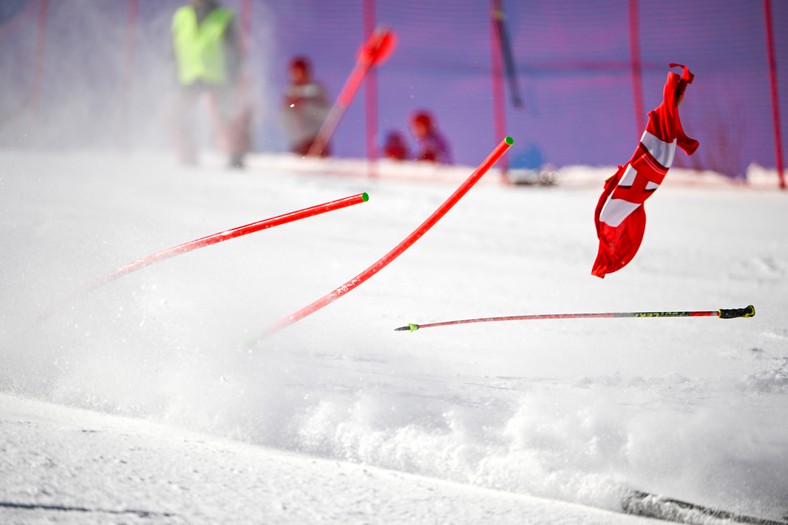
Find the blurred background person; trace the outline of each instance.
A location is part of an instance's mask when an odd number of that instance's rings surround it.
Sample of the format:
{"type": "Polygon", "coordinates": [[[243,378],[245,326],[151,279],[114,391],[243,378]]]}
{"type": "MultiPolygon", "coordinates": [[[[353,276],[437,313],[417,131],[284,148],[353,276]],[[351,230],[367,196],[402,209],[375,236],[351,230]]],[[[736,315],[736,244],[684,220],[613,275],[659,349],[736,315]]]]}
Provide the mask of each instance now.
{"type": "MultiPolygon", "coordinates": [[[[288,137],[290,151],[303,156],[307,154],[316,138],[322,124],[330,110],[331,104],[323,86],[313,78],[311,62],[306,58],[299,55],[291,60],[288,67],[288,72],[290,84],[285,89],[283,104],[283,121],[288,137]]],[[[330,145],[326,144],[321,156],[328,156],[330,152],[330,145]]]]}
{"type": "Polygon", "coordinates": [[[234,12],[223,7],[215,0],[190,0],[188,4],[177,9],[172,20],[173,46],[180,88],[174,104],[172,119],[173,136],[179,160],[185,164],[196,164],[196,151],[189,121],[189,114],[201,98],[207,98],[212,126],[224,153],[228,155],[230,167],[243,167],[243,156],[250,148],[249,128],[251,119],[245,99],[241,71],[242,56],[234,12]]]}
{"type": "Polygon", "coordinates": [[[420,110],[412,114],[410,120],[410,125],[411,131],[418,142],[419,148],[414,158],[417,160],[434,162],[442,164],[452,164],[452,159],[451,152],[448,143],[438,129],[433,116],[428,111],[420,110]]]}
{"type": "Polygon", "coordinates": [[[382,157],[395,160],[406,160],[409,156],[409,149],[405,139],[402,133],[395,130],[387,132],[382,151],[382,157]]]}

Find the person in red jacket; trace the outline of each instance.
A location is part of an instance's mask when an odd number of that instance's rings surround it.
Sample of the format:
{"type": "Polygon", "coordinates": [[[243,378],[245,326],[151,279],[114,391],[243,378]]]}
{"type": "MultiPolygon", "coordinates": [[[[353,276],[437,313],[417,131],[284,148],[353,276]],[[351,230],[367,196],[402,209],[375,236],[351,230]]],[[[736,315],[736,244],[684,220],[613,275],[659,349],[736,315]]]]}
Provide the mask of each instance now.
{"type": "Polygon", "coordinates": [[[599,243],[598,254],[591,273],[601,278],[622,268],[630,262],[637,252],[644,234],[646,218],[643,203],[658,188],[672,164],[677,146],[689,155],[693,154],[699,145],[698,141],[688,137],[683,130],[678,110],[687,86],[693,81],[694,76],[686,66],[671,63],[669,67],[682,67],[682,75],[669,71],[663,91],[663,101],[657,108],[650,112],[647,127],[632,158],[606,182],[595,212],[595,221],[599,243]]]}
{"type": "Polygon", "coordinates": [[[447,141],[439,131],[432,115],[428,111],[420,110],[411,115],[410,122],[411,130],[421,148],[415,155],[415,160],[429,161],[444,164],[452,164],[452,159],[451,152],[447,141]]]}
{"type": "Polygon", "coordinates": [[[395,160],[407,160],[409,155],[408,146],[402,134],[399,131],[394,130],[387,132],[384,144],[382,149],[383,157],[395,160]]]}

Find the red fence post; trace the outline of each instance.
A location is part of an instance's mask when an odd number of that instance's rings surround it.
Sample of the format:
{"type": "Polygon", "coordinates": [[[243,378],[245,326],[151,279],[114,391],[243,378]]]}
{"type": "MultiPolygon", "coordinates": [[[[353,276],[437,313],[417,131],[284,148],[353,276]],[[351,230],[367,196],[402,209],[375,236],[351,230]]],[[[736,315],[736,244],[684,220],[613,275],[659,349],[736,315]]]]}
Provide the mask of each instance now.
{"type": "MultiPolygon", "coordinates": [[[[371,68],[367,75],[365,83],[366,123],[366,145],[369,171],[368,176],[374,179],[377,175],[378,100],[377,79],[376,68],[371,68]]],[[[376,9],[375,0],[364,0],[363,11],[364,37],[365,41],[368,40],[375,30],[376,24],[376,9]]]]}
{"type": "Polygon", "coordinates": [[[638,136],[642,133],[645,128],[645,124],[642,94],[642,69],[640,49],[639,10],[639,0],[629,0],[630,55],[632,84],[633,92],[633,99],[638,136]]]}
{"type": "Polygon", "coordinates": [[[764,0],[764,6],[766,30],[767,42],[767,49],[770,75],[771,93],[774,125],[774,129],[776,150],[776,164],[780,189],[786,189],[786,184],[784,174],[781,128],[780,123],[779,96],[777,74],[777,67],[773,28],[771,5],[771,0],[764,0]]]}
{"type": "MultiPolygon", "coordinates": [[[[455,191],[452,195],[441,204],[428,218],[402,241],[385,255],[361,273],[319,299],[288,316],[281,319],[267,330],[268,335],[272,334],[314,313],[342,296],[358,287],[391,263],[409,248],[447,214],[457,203],[506,152],[513,143],[512,137],[506,137],[455,191]]],[[[260,340],[256,338],[249,343],[254,343],[260,340]]]]}

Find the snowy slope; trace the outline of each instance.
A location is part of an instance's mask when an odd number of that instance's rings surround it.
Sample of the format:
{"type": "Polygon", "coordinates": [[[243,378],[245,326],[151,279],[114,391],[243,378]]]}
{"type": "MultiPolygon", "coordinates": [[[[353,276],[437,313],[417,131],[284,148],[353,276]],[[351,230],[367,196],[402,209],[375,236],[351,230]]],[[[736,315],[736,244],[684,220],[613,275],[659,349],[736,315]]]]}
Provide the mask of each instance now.
{"type": "MultiPolygon", "coordinates": [[[[600,187],[583,183],[544,187],[508,187],[487,181],[472,190],[430,233],[366,284],[312,316],[249,348],[247,344],[275,321],[331,291],[377,260],[424,220],[463,180],[458,172],[411,181],[404,167],[398,177],[375,179],[326,175],[293,163],[256,160],[246,172],[230,172],[210,164],[187,171],[158,156],[0,153],[0,340],[2,401],[3,441],[7,453],[0,481],[0,502],[156,512],[158,518],[214,521],[238,515],[244,520],[342,521],[489,522],[542,522],[591,523],[637,520],[593,509],[620,510],[621,495],[631,487],[772,520],[788,514],[788,247],[784,232],[788,210],[779,192],[711,184],[665,184],[646,205],[649,223],[641,251],[629,267],[602,280],[589,276],[596,246],[592,215],[600,187]],[[197,237],[361,191],[370,193],[370,202],[212,246],[144,269],[66,304],[59,301],[91,280],[137,258],[197,237]],[[498,323],[406,333],[392,331],[405,323],[530,313],[739,308],[752,302],[758,313],[753,319],[627,319],[498,323]],[[235,502],[210,503],[208,478],[219,478],[219,493],[256,501],[248,482],[233,483],[224,455],[237,464],[273,469],[264,514],[240,514],[235,502]],[[121,462],[132,448],[145,457],[132,478],[184,485],[206,505],[189,510],[188,500],[130,482],[121,462]],[[133,418],[120,420],[27,402],[28,398],[133,418]],[[189,478],[188,464],[203,462],[214,476],[189,478]],[[288,465],[314,462],[317,468],[287,477],[288,465]],[[180,447],[188,432],[201,432],[201,446],[180,447]],[[102,450],[96,463],[74,450],[102,450]],[[57,314],[41,322],[35,317],[54,305],[57,314]],[[371,486],[360,481],[364,467],[376,477],[371,486]],[[394,492],[404,495],[402,503],[385,500],[394,492]],[[335,481],[341,471],[349,478],[347,487],[335,481]],[[433,487],[435,501],[416,487],[433,487]],[[282,503],[300,514],[278,513],[282,503]],[[65,470],[47,468],[47,456],[65,470]]],[[[63,511],[53,516],[38,508],[41,519],[85,520],[85,513],[63,511]]],[[[2,507],[0,511],[23,521],[27,509],[2,507]]]]}
{"type": "Polygon", "coordinates": [[[650,520],[505,492],[490,490],[376,468],[262,448],[138,420],[110,416],[2,395],[0,399],[0,427],[4,436],[0,470],[3,474],[3,496],[0,502],[0,516],[3,522],[109,523],[520,523],[646,523],[650,520]]]}

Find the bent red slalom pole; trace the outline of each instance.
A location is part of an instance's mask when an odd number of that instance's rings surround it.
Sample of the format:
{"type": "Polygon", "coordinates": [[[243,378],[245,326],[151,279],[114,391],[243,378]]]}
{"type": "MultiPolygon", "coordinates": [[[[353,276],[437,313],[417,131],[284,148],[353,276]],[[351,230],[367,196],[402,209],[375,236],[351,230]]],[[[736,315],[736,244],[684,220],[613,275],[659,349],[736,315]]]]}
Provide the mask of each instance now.
{"type": "Polygon", "coordinates": [[[97,284],[102,284],[152,264],[186,252],[280,225],[368,201],[369,198],[367,192],[354,195],[280,215],[213,234],[178,245],[139,259],[117,269],[100,279],[97,284]]]}
{"type": "MultiPolygon", "coordinates": [[[[187,252],[273,227],[365,202],[369,200],[367,192],[354,195],[305,208],[216,233],[174,246],[139,259],[120,267],[88,284],[78,292],[72,295],[60,304],[69,302],[84,294],[118,278],[153,264],[187,252]]],[[[52,307],[38,317],[44,319],[55,313],[57,307],[52,307]]]]}
{"type": "Polygon", "coordinates": [[[679,317],[717,317],[725,319],[738,318],[747,318],[755,316],[755,310],[753,304],[746,307],[734,309],[722,309],[706,311],[663,311],[641,312],[592,313],[546,314],[540,314],[494,317],[478,318],[419,324],[412,323],[393,329],[397,331],[406,331],[413,332],[420,329],[456,325],[491,322],[560,319],[588,319],[633,317],[638,318],[679,317]]]}
{"type": "MultiPolygon", "coordinates": [[[[430,229],[463,197],[509,148],[513,143],[512,137],[506,137],[458,188],[455,192],[432,213],[427,219],[394,248],[365,270],[318,300],[282,319],[268,329],[267,334],[271,334],[315,312],[356,288],[389,264],[410,247],[430,229]]],[[[256,340],[250,341],[252,345],[256,340]]]]}
{"type": "Polygon", "coordinates": [[[320,156],[329,142],[345,111],[352,101],[360,85],[370,68],[380,64],[388,58],[395,48],[397,39],[395,33],[386,27],[378,27],[368,40],[359,50],[355,66],[344,85],[334,104],[323,122],[313,143],[310,147],[307,154],[311,156],[320,156]]]}

